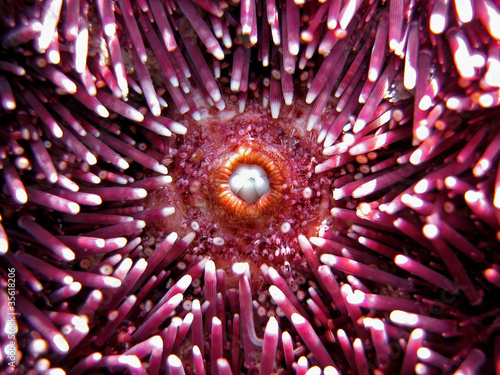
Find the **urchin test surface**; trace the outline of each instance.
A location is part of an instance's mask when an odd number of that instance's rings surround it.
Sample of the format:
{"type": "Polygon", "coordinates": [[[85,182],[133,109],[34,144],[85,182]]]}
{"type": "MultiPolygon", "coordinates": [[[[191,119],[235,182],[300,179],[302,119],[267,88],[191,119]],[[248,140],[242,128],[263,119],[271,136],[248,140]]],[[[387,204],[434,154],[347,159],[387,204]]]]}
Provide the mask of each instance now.
{"type": "Polygon", "coordinates": [[[325,229],[333,225],[330,213],[333,201],[329,187],[332,173],[314,174],[314,167],[323,159],[321,146],[316,142],[317,133],[305,131],[310,108],[300,98],[292,106],[283,108],[280,117],[276,119],[259,103],[248,103],[244,113],[239,113],[237,104],[228,100],[226,109],[220,112],[202,105],[202,119],[198,122],[187,120],[189,131],[185,137],[179,137],[174,154],[169,156],[169,166],[174,182],[156,191],[150,200],[150,205],[156,207],[167,203],[176,207],[176,213],[153,228],[166,234],[173,230],[183,233],[193,230],[193,222],[199,236],[204,239],[197,247],[196,252],[233,261],[247,259],[259,263],[263,260],[293,259],[297,254],[297,234],[303,234],[308,236],[317,235],[320,228],[325,229]],[[226,214],[224,206],[214,198],[213,177],[222,160],[232,155],[241,145],[250,145],[255,152],[272,152],[277,165],[284,173],[281,198],[278,202],[257,218],[243,219],[226,214]]]}

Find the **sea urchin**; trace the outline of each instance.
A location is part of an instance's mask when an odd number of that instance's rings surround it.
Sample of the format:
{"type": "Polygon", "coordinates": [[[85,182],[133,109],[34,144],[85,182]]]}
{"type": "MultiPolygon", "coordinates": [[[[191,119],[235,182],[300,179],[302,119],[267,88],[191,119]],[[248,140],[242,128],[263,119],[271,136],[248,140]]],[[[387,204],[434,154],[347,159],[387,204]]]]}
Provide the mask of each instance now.
{"type": "Polygon", "coordinates": [[[162,0],[38,0],[17,2],[6,0],[0,6],[0,169],[3,177],[0,218],[0,367],[5,374],[81,374],[85,373],[180,374],[439,374],[500,374],[499,304],[500,178],[500,105],[500,5],[495,0],[162,0]]]}

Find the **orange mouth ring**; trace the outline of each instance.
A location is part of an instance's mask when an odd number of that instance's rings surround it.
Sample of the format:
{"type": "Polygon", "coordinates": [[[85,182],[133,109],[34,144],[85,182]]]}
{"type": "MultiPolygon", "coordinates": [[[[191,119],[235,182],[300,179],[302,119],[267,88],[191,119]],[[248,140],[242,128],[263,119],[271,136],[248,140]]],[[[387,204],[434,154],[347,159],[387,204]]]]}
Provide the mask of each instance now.
{"type": "Polygon", "coordinates": [[[225,212],[230,217],[246,221],[255,220],[269,213],[273,208],[277,208],[279,203],[282,199],[283,193],[287,186],[287,170],[286,165],[283,159],[274,148],[254,141],[245,141],[240,144],[233,150],[229,152],[227,156],[222,158],[221,162],[214,170],[212,178],[212,188],[215,204],[225,212]],[[229,180],[235,168],[242,164],[256,165],[260,167],[266,172],[270,187],[270,191],[263,196],[257,202],[249,204],[245,201],[233,193],[229,184],[229,180]]]}

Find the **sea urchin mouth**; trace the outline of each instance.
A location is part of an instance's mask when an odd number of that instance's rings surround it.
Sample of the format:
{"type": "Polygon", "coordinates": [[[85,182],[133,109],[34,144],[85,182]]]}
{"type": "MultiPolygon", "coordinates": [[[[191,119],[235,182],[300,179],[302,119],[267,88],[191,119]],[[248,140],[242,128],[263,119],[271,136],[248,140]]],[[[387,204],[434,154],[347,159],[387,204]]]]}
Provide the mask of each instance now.
{"type": "Polygon", "coordinates": [[[226,155],[214,169],[210,183],[213,203],[225,217],[235,219],[241,222],[252,222],[278,209],[287,186],[289,172],[284,159],[276,148],[258,141],[246,141],[229,151],[226,155]],[[249,201],[233,191],[235,183],[233,177],[245,165],[260,167],[269,182],[268,191],[253,202],[249,201]]]}
{"type": "Polygon", "coordinates": [[[252,204],[258,202],[262,197],[270,192],[269,180],[266,172],[260,166],[253,164],[241,164],[236,166],[229,179],[229,184],[232,192],[247,203],[252,204]]]}

